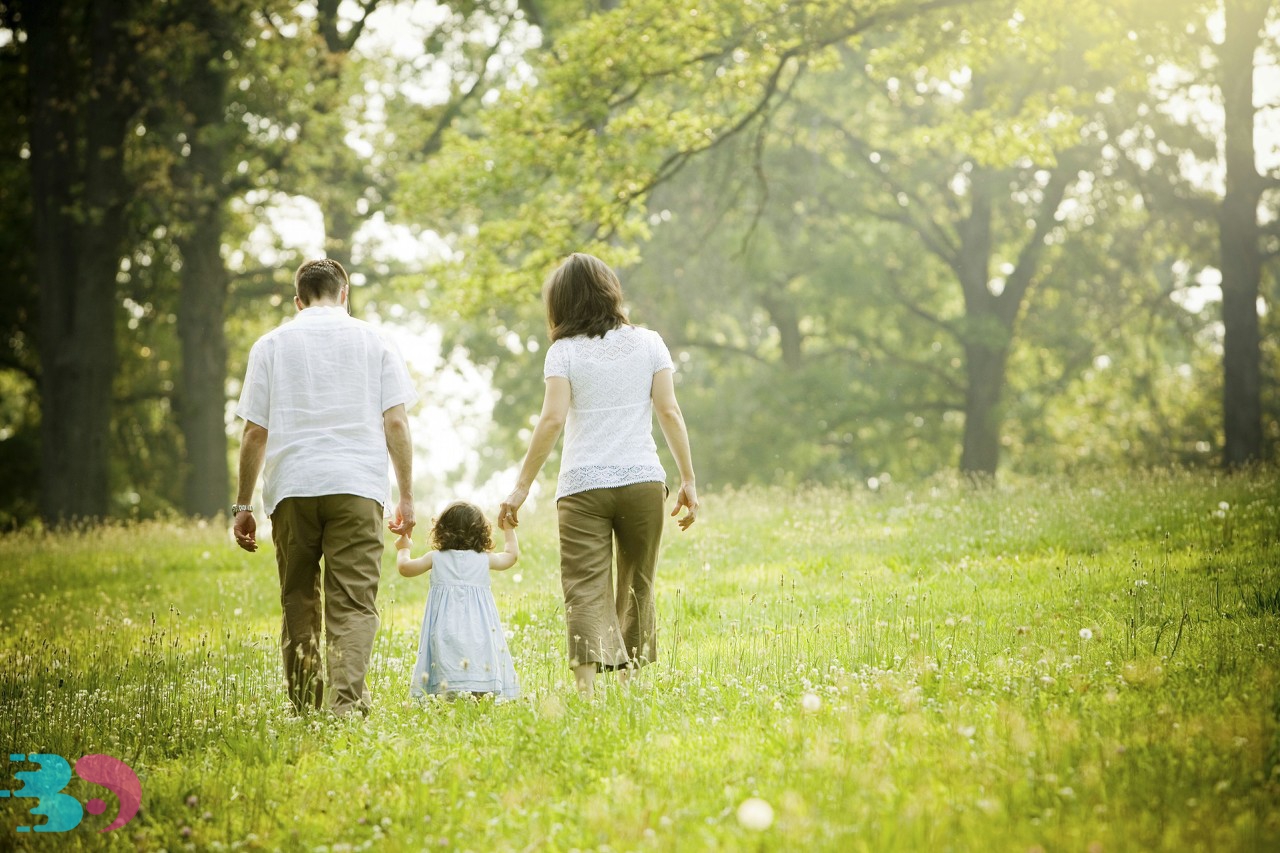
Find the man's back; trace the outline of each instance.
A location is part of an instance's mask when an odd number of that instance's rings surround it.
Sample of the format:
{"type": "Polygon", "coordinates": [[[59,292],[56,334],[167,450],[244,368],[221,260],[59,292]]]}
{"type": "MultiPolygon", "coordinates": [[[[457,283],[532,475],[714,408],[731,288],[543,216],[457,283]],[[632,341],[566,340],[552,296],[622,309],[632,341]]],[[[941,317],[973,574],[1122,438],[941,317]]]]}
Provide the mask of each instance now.
{"type": "Polygon", "coordinates": [[[264,477],[264,509],[269,515],[279,501],[287,497],[351,494],[385,502],[388,496],[388,457],[382,415],[386,410],[417,398],[403,363],[394,348],[373,326],[348,316],[342,307],[306,307],[291,321],[263,336],[252,349],[237,415],[268,430],[264,477]]]}

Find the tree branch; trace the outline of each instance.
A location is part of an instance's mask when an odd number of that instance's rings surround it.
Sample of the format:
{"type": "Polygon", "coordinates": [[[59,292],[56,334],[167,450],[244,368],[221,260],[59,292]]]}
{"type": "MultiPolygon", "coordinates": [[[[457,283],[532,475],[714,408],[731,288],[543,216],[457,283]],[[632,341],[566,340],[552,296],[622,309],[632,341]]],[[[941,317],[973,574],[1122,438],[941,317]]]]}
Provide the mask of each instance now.
{"type": "Polygon", "coordinates": [[[1076,172],[1069,167],[1060,166],[1050,174],[1049,182],[1044,189],[1033,232],[1020,251],[1014,271],[1007,277],[1004,289],[995,299],[997,308],[1006,324],[1011,324],[1038,270],[1039,258],[1045,248],[1045,239],[1056,222],[1056,214],[1067,189],[1076,172]]]}
{"type": "Polygon", "coordinates": [[[487,78],[488,63],[497,53],[509,28],[512,19],[508,17],[504,22],[497,36],[479,64],[475,82],[457,97],[451,100],[443,111],[432,132],[422,147],[422,152],[426,157],[436,153],[441,147],[443,134],[453,123],[468,103],[481,89],[487,78]]]}
{"type": "Polygon", "coordinates": [[[771,365],[776,364],[755,351],[742,347],[710,341],[691,339],[675,340],[671,347],[678,348],[701,349],[726,352],[737,355],[746,356],[762,364],[771,365]]]}
{"type": "MultiPolygon", "coordinates": [[[[776,64],[766,80],[757,103],[730,126],[719,132],[707,144],[673,152],[656,169],[651,179],[635,192],[624,194],[617,202],[624,207],[636,199],[645,197],[656,187],[678,174],[693,156],[712,150],[750,126],[756,119],[766,114],[768,107],[781,88],[781,79],[794,60],[799,64],[804,58],[877,27],[921,16],[948,8],[979,5],[994,2],[994,0],[927,0],[912,7],[867,15],[850,26],[838,29],[815,42],[801,43],[779,53],[776,64]]],[[[607,238],[613,235],[614,228],[597,225],[592,230],[592,236],[607,238]]]]}
{"type": "Polygon", "coordinates": [[[958,328],[952,323],[939,317],[907,299],[903,293],[896,289],[891,289],[892,298],[911,313],[925,320],[946,333],[956,340],[962,342],[962,336],[958,328]]]}

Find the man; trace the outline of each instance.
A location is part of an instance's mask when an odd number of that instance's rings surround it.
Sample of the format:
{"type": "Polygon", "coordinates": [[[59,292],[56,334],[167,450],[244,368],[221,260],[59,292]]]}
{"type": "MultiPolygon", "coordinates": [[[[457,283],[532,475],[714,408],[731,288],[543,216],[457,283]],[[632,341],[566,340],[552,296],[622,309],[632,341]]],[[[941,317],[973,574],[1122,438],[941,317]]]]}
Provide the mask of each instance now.
{"type": "Polygon", "coordinates": [[[304,262],[294,275],[296,318],[261,337],[252,348],[236,414],[245,420],[239,463],[238,493],[233,509],[236,543],[247,552],[257,551],[256,522],[250,502],[259,473],[264,470],[263,509],[271,519],[283,608],[281,643],[287,691],[297,711],[328,707],[337,715],[370,708],[365,678],[378,625],[376,598],[383,547],[383,506],[389,497],[387,470],[389,455],[399,490],[399,502],[389,526],[393,532],[410,535],[415,524],[411,480],[412,454],[406,408],[418,398],[398,350],[373,327],[348,315],[348,274],[336,260],[324,259],[304,262]],[[321,668],[320,645],[323,624],[325,666],[321,668]]]}

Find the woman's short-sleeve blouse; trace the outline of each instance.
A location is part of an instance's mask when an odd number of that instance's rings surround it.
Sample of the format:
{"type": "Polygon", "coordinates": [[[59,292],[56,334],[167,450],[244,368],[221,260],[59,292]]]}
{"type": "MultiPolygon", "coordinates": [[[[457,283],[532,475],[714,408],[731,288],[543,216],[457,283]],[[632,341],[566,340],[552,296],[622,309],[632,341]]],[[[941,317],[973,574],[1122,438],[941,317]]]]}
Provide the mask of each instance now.
{"type": "Polygon", "coordinates": [[[668,349],[658,332],[626,325],[598,337],[579,336],[555,341],[547,351],[543,377],[561,376],[570,381],[571,397],[556,499],[591,489],[615,487],[645,482],[666,482],[653,437],[651,396],[653,375],[662,370],[675,368],[668,349]]]}

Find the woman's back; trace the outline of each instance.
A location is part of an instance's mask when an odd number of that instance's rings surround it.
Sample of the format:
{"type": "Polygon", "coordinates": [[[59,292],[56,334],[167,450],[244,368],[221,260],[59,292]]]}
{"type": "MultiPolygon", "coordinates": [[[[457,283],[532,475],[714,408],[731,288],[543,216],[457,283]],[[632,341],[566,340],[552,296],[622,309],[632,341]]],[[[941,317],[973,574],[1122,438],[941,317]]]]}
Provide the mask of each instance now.
{"type": "Polygon", "coordinates": [[[557,498],[591,489],[665,480],[652,435],[652,412],[651,397],[653,374],[674,367],[665,343],[656,332],[625,325],[599,337],[581,336],[557,340],[547,352],[544,376],[561,376],[569,380],[571,395],[557,498]]]}

